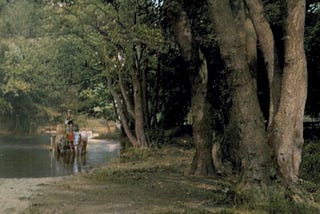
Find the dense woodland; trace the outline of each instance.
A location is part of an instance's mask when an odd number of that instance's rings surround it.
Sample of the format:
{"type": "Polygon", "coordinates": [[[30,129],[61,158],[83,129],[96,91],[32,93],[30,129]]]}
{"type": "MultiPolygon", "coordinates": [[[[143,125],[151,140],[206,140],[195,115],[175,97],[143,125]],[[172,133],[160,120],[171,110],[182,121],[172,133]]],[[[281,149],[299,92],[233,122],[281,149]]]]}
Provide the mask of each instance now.
{"type": "Polygon", "coordinates": [[[227,176],[225,164],[232,164],[232,172],[241,175],[238,184],[239,190],[262,188],[266,185],[280,182],[284,187],[298,182],[304,144],[303,127],[304,121],[317,121],[320,110],[320,52],[320,6],[318,1],[310,0],[159,0],[73,0],[0,0],[0,100],[1,128],[17,133],[31,133],[41,125],[55,124],[62,120],[67,109],[72,109],[78,114],[85,114],[91,117],[100,117],[121,122],[122,130],[131,146],[138,148],[152,147],[170,143],[170,139],[189,130],[196,151],[188,173],[207,176],[216,175],[227,176]]]}

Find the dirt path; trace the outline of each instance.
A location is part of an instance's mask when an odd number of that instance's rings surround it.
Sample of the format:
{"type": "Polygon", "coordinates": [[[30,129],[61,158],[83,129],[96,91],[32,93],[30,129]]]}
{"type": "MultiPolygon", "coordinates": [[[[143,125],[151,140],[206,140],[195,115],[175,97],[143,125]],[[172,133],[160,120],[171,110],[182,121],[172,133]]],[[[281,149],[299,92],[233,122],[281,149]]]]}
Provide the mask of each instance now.
{"type": "Polygon", "coordinates": [[[31,199],[32,195],[36,193],[44,186],[50,183],[58,182],[64,178],[61,177],[59,178],[34,178],[12,179],[0,179],[0,213],[17,213],[21,212],[31,205],[31,199]]]}
{"type": "Polygon", "coordinates": [[[184,177],[179,174],[161,169],[154,169],[146,170],[134,169],[129,171],[118,171],[108,172],[102,170],[92,175],[71,176],[57,182],[50,182],[34,192],[35,194],[29,198],[30,202],[28,208],[21,213],[28,214],[40,213],[53,214],[65,213],[72,214],[84,214],[93,213],[97,214],[136,213],[142,214],[157,213],[209,213],[209,211],[219,211],[221,207],[210,207],[206,206],[213,201],[208,199],[208,191],[225,189],[227,187],[212,180],[207,179],[197,182],[192,178],[188,177],[184,177]]]}

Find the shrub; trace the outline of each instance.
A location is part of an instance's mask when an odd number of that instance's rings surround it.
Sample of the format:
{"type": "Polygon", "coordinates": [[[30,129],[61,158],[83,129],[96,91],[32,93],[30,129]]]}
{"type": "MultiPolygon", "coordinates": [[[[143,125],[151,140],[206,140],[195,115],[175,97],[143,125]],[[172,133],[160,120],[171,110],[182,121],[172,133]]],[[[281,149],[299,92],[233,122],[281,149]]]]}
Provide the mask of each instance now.
{"type": "Polygon", "coordinates": [[[320,179],[320,175],[319,171],[320,167],[320,143],[318,142],[307,142],[304,146],[303,152],[302,155],[302,160],[300,168],[300,177],[303,179],[319,183],[320,179]]]}

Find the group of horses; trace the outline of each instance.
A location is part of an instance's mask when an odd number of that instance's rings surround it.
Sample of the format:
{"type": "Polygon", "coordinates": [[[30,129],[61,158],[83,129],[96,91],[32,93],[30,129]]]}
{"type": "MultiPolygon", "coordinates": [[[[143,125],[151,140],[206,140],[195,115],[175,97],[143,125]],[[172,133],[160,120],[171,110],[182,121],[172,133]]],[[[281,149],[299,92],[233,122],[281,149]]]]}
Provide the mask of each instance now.
{"type": "Polygon", "coordinates": [[[81,155],[85,154],[87,150],[88,136],[86,132],[82,132],[80,136],[80,140],[78,144],[79,145],[74,146],[73,142],[68,142],[66,134],[60,130],[58,126],[57,129],[56,134],[51,136],[50,140],[51,148],[50,148],[53,152],[59,156],[62,156],[68,154],[72,154],[81,155]]]}

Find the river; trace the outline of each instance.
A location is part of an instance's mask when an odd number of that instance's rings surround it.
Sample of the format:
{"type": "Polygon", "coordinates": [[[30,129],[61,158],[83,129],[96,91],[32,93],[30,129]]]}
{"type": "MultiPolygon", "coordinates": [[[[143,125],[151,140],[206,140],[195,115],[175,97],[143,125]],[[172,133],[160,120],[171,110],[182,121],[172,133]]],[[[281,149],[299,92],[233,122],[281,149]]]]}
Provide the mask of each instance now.
{"type": "Polygon", "coordinates": [[[116,157],[118,157],[120,148],[119,143],[113,140],[103,140],[89,139],[86,155],[81,156],[77,158],[71,158],[68,156],[58,158],[49,150],[50,144],[49,135],[40,135],[42,136],[27,137],[23,138],[19,137],[5,136],[0,137],[0,178],[30,178],[53,177],[69,175],[87,171],[95,167],[106,164],[116,157]]]}

